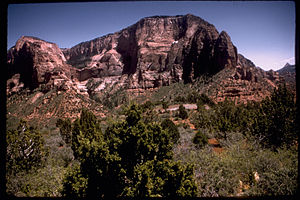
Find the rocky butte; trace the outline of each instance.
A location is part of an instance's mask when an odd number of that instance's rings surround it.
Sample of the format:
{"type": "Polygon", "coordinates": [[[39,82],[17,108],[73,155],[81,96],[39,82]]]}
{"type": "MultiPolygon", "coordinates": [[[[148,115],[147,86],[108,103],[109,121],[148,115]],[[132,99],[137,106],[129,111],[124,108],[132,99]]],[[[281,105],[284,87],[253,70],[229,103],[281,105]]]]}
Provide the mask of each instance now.
{"type": "MultiPolygon", "coordinates": [[[[88,96],[100,93],[113,86],[129,89],[145,89],[156,88],[180,81],[187,83],[193,83],[199,76],[206,75],[213,77],[213,82],[205,88],[210,91],[209,96],[216,101],[221,101],[228,97],[244,102],[251,100],[259,101],[269,94],[280,81],[279,72],[271,71],[265,71],[257,67],[249,60],[240,54],[225,31],[219,33],[213,25],[194,15],[189,14],[176,16],[159,16],[147,17],[128,27],[113,34],[109,34],[92,40],[78,44],[71,48],[61,49],[55,44],[33,37],[22,36],[8,52],[7,59],[8,66],[7,91],[8,97],[26,88],[30,91],[37,90],[45,94],[55,87],[59,91],[67,91],[88,96]]],[[[200,87],[198,92],[205,92],[200,87]]]]}
{"type": "Polygon", "coordinates": [[[224,68],[236,67],[238,60],[237,49],[232,43],[227,33],[223,31],[219,34],[215,27],[207,22],[198,17],[188,14],[189,15],[171,17],[161,16],[148,17],[143,19],[131,26],[118,32],[86,42],[81,43],[69,49],[64,49],[63,52],[67,60],[68,64],[80,69],[77,76],[79,81],[83,81],[92,78],[119,77],[121,80],[123,75],[128,75],[124,83],[130,88],[150,88],[168,85],[172,82],[176,82],[182,79],[187,83],[192,81],[196,78],[203,74],[214,74],[224,68]]]}

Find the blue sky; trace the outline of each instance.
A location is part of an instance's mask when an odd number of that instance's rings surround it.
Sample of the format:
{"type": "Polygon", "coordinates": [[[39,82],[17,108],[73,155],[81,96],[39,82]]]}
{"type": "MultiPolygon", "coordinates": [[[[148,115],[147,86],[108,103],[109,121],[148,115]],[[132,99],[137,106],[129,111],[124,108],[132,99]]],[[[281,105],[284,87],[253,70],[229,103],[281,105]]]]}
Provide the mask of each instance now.
{"type": "Polygon", "coordinates": [[[10,4],[8,7],[8,22],[7,47],[9,48],[15,45],[16,41],[23,35],[38,37],[44,40],[58,44],[60,48],[71,47],[81,42],[90,40],[107,34],[116,32],[133,24],[144,17],[156,15],[183,15],[188,13],[193,14],[202,18],[215,26],[220,33],[224,29],[230,36],[239,53],[250,59],[258,66],[266,70],[272,69],[276,70],[284,66],[286,62],[294,64],[295,48],[295,5],[293,1],[272,2],[268,1],[259,1],[255,2],[247,1],[211,1],[213,2],[201,1],[165,1],[159,2],[144,1],[142,2],[134,1],[132,2],[104,2],[82,3],[57,3],[35,4],[10,4]]]}

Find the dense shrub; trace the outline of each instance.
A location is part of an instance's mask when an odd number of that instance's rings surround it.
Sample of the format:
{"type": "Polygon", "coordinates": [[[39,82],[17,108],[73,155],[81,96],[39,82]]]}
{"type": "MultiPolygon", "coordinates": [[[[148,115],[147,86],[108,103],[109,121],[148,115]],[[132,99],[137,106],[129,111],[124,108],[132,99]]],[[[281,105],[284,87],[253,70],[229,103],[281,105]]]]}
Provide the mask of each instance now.
{"type": "Polygon", "coordinates": [[[247,134],[250,132],[253,121],[254,117],[255,119],[256,107],[250,104],[248,105],[237,105],[232,101],[226,99],[225,101],[221,102],[207,110],[202,107],[198,105],[198,114],[193,118],[193,122],[197,128],[205,128],[209,129],[213,131],[219,132],[219,137],[226,139],[227,137],[227,133],[232,131],[236,132],[239,131],[245,133],[243,134],[247,134]]]}
{"type": "Polygon", "coordinates": [[[126,121],[117,122],[108,127],[104,134],[97,130],[97,124],[91,113],[85,115],[90,120],[84,119],[83,115],[75,121],[73,127],[76,131],[77,138],[75,151],[77,159],[80,161],[80,166],[70,170],[64,180],[64,188],[62,193],[65,196],[99,197],[120,196],[192,196],[196,194],[196,187],[192,175],[193,173],[192,166],[181,166],[181,164],[170,160],[172,157],[172,149],[173,143],[170,139],[173,134],[167,131],[170,129],[164,130],[158,123],[144,123],[141,116],[142,112],[139,106],[133,104],[125,111],[126,117],[126,121]],[[154,165],[159,171],[152,171],[154,165]],[[90,130],[88,135],[84,130],[90,130]],[[84,124],[79,122],[83,120],[84,124]]]}
{"type": "Polygon", "coordinates": [[[168,103],[164,101],[161,102],[162,106],[163,109],[167,109],[168,107],[168,103]]]}
{"type": "Polygon", "coordinates": [[[127,104],[129,100],[128,94],[127,93],[125,89],[121,87],[120,88],[113,86],[111,87],[109,87],[104,93],[100,93],[92,94],[91,97],[92,98],[96,101],[100,103],[104,106],[109,109],[112,109],[120,105],[127,104]]]}
{"type": "Polygon", "coordinates": [[[66,144],[70,145],[72,140],[72,125],[70,119],[62,120],[64,119],[58,119],[56,123],[56,126],[59,127],[60,131],[60,133],[62,137],[66,144]]]}
{"type": "Polygon", "coordinates": [[[197,145],[196,146],[200,148],[204,146],[208,143],[208,139],[207,136],[200,131],[198,131],[194,137],[193,139],[193,143],[197,145]]]}
{"type": "Polygon", "coordinates": [[[175,144],[178,140],[180,136],[177,126],[173,123],[173,121],[169,119],[164,119],[166,120],[163,120],[161,124],[162,128],[168,132],[170,136],[171,141],[175,144]]]}
{"type": "Polygon", "coordinates": [[[146,110],[146,112],[142,113],[142,121],[145,123],[149,123],[156,122],[160,121],[159,118],[157,111],[153,109],[148,109],[150,110],[146,110]]]}
{"type": "Polygon", "coordinates": [[[196,103],[198,104],[196,105],[201,105],[206,104],[210,106],[216,105],[215,104],[206,94],[202,93],[197,99],[196,103]]]}
{"type": "Polygon", "coordinates": [[[181,96],[176,96],[174,100],[175,102],[180,103],[185,103],[186,101],[185,97],[181,96]]]}
{"type": "MultiPolygon", "coordinates": [[[[289,149],[278,149],[278,153],[267,149],[261,149],[257,146],[250,144],[254,141],[248,141],[247,143],[242,139],[227,147],[225,151],[220,155],[212,152],[209,146],[198,149],[194,149],[187,147],[189,150],[187,151],[183,148],[175,148],[176,152],[174,156],[175,160],[179,160],[185,163],[195,164],[195,176],[199,192],[198,195],[202,197],[234,196],[241,195],[246,196],[250,195],[253,196],[296,195],[298,185],[297,181],[298,173],[298,156],[297,149],[293,147],[289,149]],[[255,172],[258,177],[255,178],[255,172]]],[[[242,135],[241,133],[234,133],[242,135]]]]}
{"type": "Polygon", "coordinates": [[[198,106],[198,113],[193,115],[192,122],[197,128],[205,128],[211,130],[213,129],[214,123],[213,123],[215,119],[216,118],[215,113],[213,109],[206,110],[204,107],[200,106],[198,106]]]}
{"type": "MultiPolygon", "coordinates": [[[[111,122],[106,121],[106,131],[101,131],[99,122],[93,114],[86,110],[82,111],[80,117],[72,124],[70,120],[59,119],[56,124],[60,129],[60,136],[57,129],[48,129],[41,134],[37,129],[29,126],[23,120],[15,130],[7,131],[7,160],[6,167],[7,191],[8,195],[25,196],[47,196],[88,197],[128,196],[133,197],[199,196],[276,195],[293,195],[297,192],[298,184],[298,155],[296,142],[298,138],[296,125],[296,107],[293,95],[283,86],[274,91],[271,97],[266,99],[260,103],[249,103],[245,105],[236,105],[231,101],[226,100],[212,107],[207,96],[190,91],[183,102],[187,101],[191,103],[197,102],[198,110],[194,115],[192,122],[202,132],[195,133],[190,128],[177,127],[171,120],[166,119],[159,123],[162,116],[153,109],[154,105],[149,101],[140,106],[133,104],[126,108],[122,114],[123,122],[120,116],[111,118],[111,122]],[[217,137],[223,149],[222,153],[214,153],[215,149],[207,144],[207,137],[217,137]],[[209,110],[204,108],[204,104],[210,105],[209,110]],[[254,173],[260,176],[256,181],[254,173]],[[63,139],[68,145],[63,147],[63,139]],[[76,159],[74,162],[73,150],[76,159]]],[[[188,115],[182,104],[180,109],[185,111],[185,116],[176,115],[184,119],[188,115]]],[[[162,97],[167,94],[166,90],[158,94],[162,97]]],[[[174,89],[170,97],[178,96],[174,89]]],[[[158,103],[163,105],[160,97],[158,103]]],[[[183,127],[190,127],[187,123],[183,127]]]]}
{"type": "Polygon", "coordinates": [[[269,147],[275,148],[284,145],[289,145],[298,140],[297,132],[296,115],[296,105],[294,101],[294,96],[291,92],[287,90],[286,85],[282,86],[279,86],[279,88],[274,90],[270,98],[267,97],[266,99],[262,101],[261,105],[258,110],[257,115],[253,124],[253,134],[258,138],[263,141],[264,146],[269,147]]]}
{"type": "Polygon", "coordinates": [[[141,106],[142,111],[145,112],[145,111],[153,108],[154,106],[154,104],[150,101],[149,100],[147,101],[143,104],[141,106]]]}
{"type": "Polygon", "coordinates": [[[47,151],[44,147],[44,140],[42,136],[38,130],[32,126],[28,126],[27,121],[21,120],[16,130],[12,130],[7,132],[6,137],[7,146],[6,163],[6,169],[8,173],[14,173],[25,170],[30,170],[31,168],[41,166],[42,162],[47,155],[47,151]]]}
{"type": "Polygon", "coordinates": [[[195,92],[190,93],[188,94],[186,100],[188,101],[186,102],[192,103],[196,103],[199,97],[199,94],[195,92]]]}
{"type": "Polygon", "coordinates": [[[180,117],[182,119],[187,119],[188,118],[188,114],[184,106],[181,104],[179,107],[178,117],[180,117]]]}

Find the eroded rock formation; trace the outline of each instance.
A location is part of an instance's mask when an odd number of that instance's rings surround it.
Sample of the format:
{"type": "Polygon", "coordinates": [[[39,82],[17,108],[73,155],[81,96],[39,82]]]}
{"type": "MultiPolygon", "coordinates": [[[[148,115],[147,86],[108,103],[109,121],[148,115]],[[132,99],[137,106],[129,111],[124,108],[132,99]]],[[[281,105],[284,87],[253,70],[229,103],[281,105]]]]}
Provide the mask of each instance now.
{"type": "MultiPolygon", "coordinates": [[[[183,80],[186,84],[192,82],[203,74],[215,75],[223,71],[228,71],[227,76],[231,83],[225,81],[223,85],[231,85],[227,88],[217,88],[216,99],[228,96],[251,96],[253,91],[263,93],[264,88],[274,88],[279,79],[278,72],[271,71],[267,72],[257,67],[249,60],[238,53],[229,36],[224,30],[220,34],[215,27],[202,19],[190,14],[177,16],[156,16],[144,18],[131,26],[113,34],[111,34],[78,44],[71,48],[59,49],[57,45],[34,37],[21,37],[13,48],[8,51],[8,70],[7,93],[12,94],[24,88],[34,89],[41,86],[41,90],[49,91],[53,86],[63,91],[72,88],[76,91],[92,95],[114,86],[130,89],[146,89],[159,87],[183,80]],[[259,91],[260,86],[256,86],[263,82],[266,86],[259,91]]],[[[226,78],[220,76],[216,84],[221,84],[226,78]]]]}
{"type": "Polygon", "coordinates": [[[44,41],[40,39],[33,37],[22,36],[17,42],[15,46],[11,48],[8,52],[8,74],[7,89],[8,94],[12,92],[17,92],[24,88],[28,88],[32,90],[42,85],[45,90],[48,86],[48,89],[55,85],[62,88],[65,87],[60,84],[53,84],[56,82],[58,83],[60,79],[65,81],[70,80],[76,75],[76,70],[71,66],[67,64],[64,55],[60,49],[56,44],[44,41]]]}
{"type": "Polygon", "coordinates": [[[219,34],[215,27],[207,22],[198,17],[188,14],[189,15],[171,17],[157,16],[144,18],[133,25],[114,34],[112,34],[79,44],[69,49],[64,49],[63,51],[68,63],[78,68],[83,68],[78,75],[78,79],[81,81],[91,78],[99,78],[111,76],[121,76],[127,74],[130,80],[128,87],[133,89],[136,88],[151,88],[169,84],[172,82],[182,79],[186,82],[191,82],[196,78],[205,73],[212,74],[216,73],[226,67],[235,67],[237,64],[237,51],[226,31],[219,34]]]}

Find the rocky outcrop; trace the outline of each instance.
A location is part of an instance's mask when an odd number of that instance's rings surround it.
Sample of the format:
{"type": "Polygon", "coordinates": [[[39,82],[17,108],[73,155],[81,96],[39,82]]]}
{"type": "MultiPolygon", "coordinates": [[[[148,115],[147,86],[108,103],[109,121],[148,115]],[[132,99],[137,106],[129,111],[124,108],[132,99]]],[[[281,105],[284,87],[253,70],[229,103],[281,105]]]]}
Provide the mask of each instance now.
{"type": "Polygon", "coordinates": [[[63,52],[67,60],[67,63],[81,69],[78,73],[78,79],[81,81],[91,78],[98,78],[127,75],[129,79],[129,88],[150,88],[168,84],[182,79],[186,82],[190,82],[202,74],[213,74],[226,67],[235,67],[237,64],[237,52],[236,48],[232,43],[227,33],[223,32],[219,34],[215,27],[202,19],[198,17],[188,14],[183,16],[157,16],[144,18],[133,25],[116,33],[104,36],[87,42],[81,43],[69,49],[64,49],[63,52]]]}
{"type": "Polygon", "coordinates": [[[226,32],[222,31],[217,40],[214,49],[214,57],[216,68],[215,67],[215,72],[217,72],[226,67],[233,67],[237,66],[238,59],[237,48],[233,45],[229,36],[226,32]]]}
{"type": "Polygon", "coordinates": [[[295,91],[296,91],[296,70],[295,65],[292,65],[288,63],[286,63],[284,67],[276,71],[280,74],[278,75],[283,78],[283,79],[286,83],[288,87],[295,91]]]}
{"type": "Polygon", "coordinates": [[[71,80],[76,74],[75,69],[66,63],[66,60],[62,52],[56,44],[44,41],[35,37],[31,37],[23,36],[17,42],[15,46],[11,48],[8,52],[8,57],[7,61],[8,65],[8,71],[7,92],[8,94],[12,93],[17,92],[23,88],[28,88],[32,90],[42,85],[45,86],[42,88],[50,88],[54,86],[54,80],[59,79],[67,80],[71,80]]]}
{"type": "Polygon", "coordinates": [[[237,66],[233,68],[225,68],[221,70],[212,77],[210,83],[199,89],[199,93],[204,93],[209,90],[208,96],[216,102],[224,101],[227,98],[232,100],[238,103],[246,103],[250,101],[260,101],[271,94],[271,93],[277,85],[283,83],[278,73],[272,70],[265,71],[260,68],[255,66],[252,62],[240,54],[238,54],[237,66]]]}
{"type": "MultiPolygon", "coordinates": [[[[89,108],[96,116],[104,117],[109,113],[105,109],[110,103],[114,106],[127,101],[127,96],[134,99],[138,95],[147,95],[157,91],[159,87],[169,85],[175,82],[182,81],[195,84],[189,85],[194,91],[206,94],[216,102],[222,101],[229,97],[237,102],[260,101],[270,94],[280,81],[280,72],[270,71],[265,71],[257,67],[249,60],[238,53],[229,36],[224,30],[220,34],[213,25],[198,17],[189,14],[182,16],[157,16],[144,18],[131,26],[113,34],[111,34],[78,44],[71,48],[59,49],[56,44],[33,37],[22,36],[17,42],[7,53],[7,65],[8,69],[7,86],[7,111],[8,121],[12,124],[19,118],[30,120],[43,125],[54,123],[57,118],[68,118],[75,119],[79,117],[81,108],[89,108]],[[197,80],[195,79],[205,74],[209,75],[197,80]],[[109,99],[107,106],[104,102],[109,99]]],[[[184,91],[180,91],[184,95],[184,91]]]]}
{"type": "Polygon", "coordinates": [[[217,90],[212,98],[221,99],[229,97],[253,96],[253,92],[262,93],[266,90],[271,91],[279,81],[279,73],[272,71],[267,72],[257,67],[249,60],[238,53],[229,36],[224,30],[220,34],[215,27],[202,19],[190,14],[177,16],[156,16],[144,18],[121,31],[78,44],[71,48],[59,49],[57,45],[32,37],[21,37],[13,48],[8,51],[8,67],[9,75],[7,83],[7,94],[18,92],[23,88],[28,88],[32,90],[38,87],[47,92],[54,87],[60,90],[67,90],[71,88],[75,91],[93,96],[106,90],[120,87],[132,90],[151,89],[167,85],[182,80],[186,83],[194,82],[199,77],[204,74],[217,76],[216,85],[217,90]],[[263,83],[265,87],[259,87],[263,83]]]}
{"type": "Polygon", "coordinates": [[[291,73],[291,74],[296,72],[295,65],[292,65],[288,63],[287,63],[280,69],[276,71],[281,75],[285,73],[291,73]]]}

